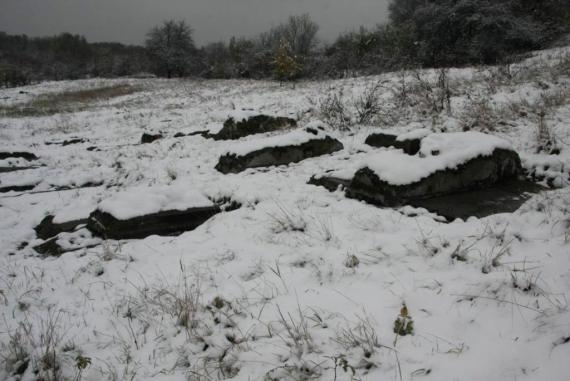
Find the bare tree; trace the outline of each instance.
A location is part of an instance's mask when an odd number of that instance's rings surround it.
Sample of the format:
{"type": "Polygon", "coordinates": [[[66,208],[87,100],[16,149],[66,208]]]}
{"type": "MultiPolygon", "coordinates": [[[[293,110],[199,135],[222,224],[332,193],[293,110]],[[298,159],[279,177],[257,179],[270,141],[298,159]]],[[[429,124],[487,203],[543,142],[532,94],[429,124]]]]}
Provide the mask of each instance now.
{"type": "Polygon", "coordinates": [[[311,19],[309,13],[297,16],[290,16],[287,23],[284,26],[284,37],[295,55],[302,57],[308,56],[311,51],[315,46],[317,42],[316,35],[320,27],[311,19]]]}
{"type": "Polygon", "coordinates": [[[170,20],[164,22],[161,26],[155,27],[147,34],[146,46],[154,62],[157,74],[164,75],[169,78],[173,76],[178,76],[182,77],[188,73],[191,61],[192,55],[195,51],[195,47],[192,36],[192,29],[183,21],[178,21],[170,20]]]}

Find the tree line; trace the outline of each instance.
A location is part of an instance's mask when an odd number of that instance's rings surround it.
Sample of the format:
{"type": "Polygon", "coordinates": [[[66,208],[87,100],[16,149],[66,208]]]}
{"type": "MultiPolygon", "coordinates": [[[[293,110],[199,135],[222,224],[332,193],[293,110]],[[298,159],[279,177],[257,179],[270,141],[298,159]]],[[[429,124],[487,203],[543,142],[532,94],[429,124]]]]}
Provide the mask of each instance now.
{"type": "Polygon", "coordinates": [[[148,73],[164,77],[243,78],[291,80],[301,78],[333,78],[380,73],[403,68],[459,66],[477,64],[493,64],[510,60],[518,54],[548,46],[552,41],[569,32],[570,18],[568,0],[392,0],[389,5],[389,21],[372,28],[363,27],[341,34],[331,43],[327,44],[316,39],[319,27],[308,14],[289,17],[287,21],[253,38],[232,37],[229,41],[216,42],[197,47],[193,39],[193,29],[183,21],[167,21],[149,31],[144,46],[129,46],[118,43],[89,43],[81,36],[64,33],[54,37],[30,38],[24,35],[13,36],[0,32],[0,86],[16,86],[42,80],[51,80],[142,75],[148,73]]]}
{"type": "Polygon", "coordinates": [[[88,43],[84,37],[67,33],[52,37],[31,38],[25,35],[9,35],[0,31],[0,86],[18,86],[45,80],[54,80],[75,79],[93,77],[112,77],[132,75],[138,72],[147,71],[150,62],[145,48],[138,46],[128,46],[118,43],[88,43]]]}

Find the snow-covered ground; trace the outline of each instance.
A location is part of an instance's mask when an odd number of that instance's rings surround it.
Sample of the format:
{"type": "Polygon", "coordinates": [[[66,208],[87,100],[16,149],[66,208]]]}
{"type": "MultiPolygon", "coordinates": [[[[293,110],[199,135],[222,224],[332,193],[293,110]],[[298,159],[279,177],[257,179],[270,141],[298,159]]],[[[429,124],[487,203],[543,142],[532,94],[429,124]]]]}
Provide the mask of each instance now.
{"type": "Polygon", "coordinates": [[[540,52],[520,64],[507,67],[454,69],[446,73],[450,97],[438,98],[438,70],[291,85],[260,81],[134,80],[93,80],[51,83],[0,91],[0,111],[28,102],[38,95],[124,84],[138,87],[138,92],[81,106],[77,112],[0,118],[0,151],[30,151],[40,157],[39,168],[0,174],[0,186],[37,184],[33,191],[0,193],[0,379],[7,380],[463,380],[568,380],[570,352],[570,105],[569,48],[540,52]],[[380,151],[363,143],[368,134],[386,130],[404,134],[421,128],[452,133],[469,128],[504,138],[520,153],[524,166],[538,176],[546,176],[555,189],[535,196],[516,212],[447,223],[424,210],[378,208],[306,183],[311,176],[330,170],[350,172],[380,151]],[[219,129],[226,117],[242,110],[297,118],[300,129],[319,120],[335,124],[320,113],[319,104],[331,93],[341,94],[349,119],[357,119],[354,102],[378,82],[380,111],[365,126],[356,124],[348,131],[330,128],[325,132],[343,142],[343,151],[289,165],[224,175],[214,169],[221,154],[280,140],[281,133],[254,135],[235,141],[215,141],[198,135],[174,138],[175,133],[219,129]],[[242,203],[241,209],[220,213],[195,230],[176,237],[151,236],[141,240],[115,241],[49,258],[39,257],[31,247],[42,242],[32,229],[49,213],[61,220],[86,217],[103,199],[124,215],[137,215],[150,207],[170,205],[189,198],[206,203],[226,198],[242,203]],[[404,302],[414,323],[413,335],[397,336],[392,329],[404,302]],[[151,144],[138,144],[143,132],[161,133],[166,137],[151,144]],[[537,152],[547,137],[554,142],[559,153],[537,152]],[[89,141],[69,146],[44,144],[76,137],[89,141]],[[99,186],[48,193],[55,186],[75,187],[87,184],[99,186]],[[146,186],[166,191],[145,193],[146,186]],[[175,199],[162,199],[171,192],[175,199]]]}

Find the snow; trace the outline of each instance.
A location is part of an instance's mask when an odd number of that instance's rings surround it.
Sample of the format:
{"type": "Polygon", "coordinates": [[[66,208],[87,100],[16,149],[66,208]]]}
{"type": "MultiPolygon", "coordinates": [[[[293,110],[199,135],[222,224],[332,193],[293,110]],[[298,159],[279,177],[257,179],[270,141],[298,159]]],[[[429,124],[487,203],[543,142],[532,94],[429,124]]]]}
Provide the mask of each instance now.
{"type": "Polygon", "coordinates": [[[91,233],[87,229],[83,228],[71,233],[60,233],[57,237],[56,243],[65,250],[71,251],[80,249],[101,244],[101,238],[94,238],[91,233]]]}
{"type": "Polygon", "coordinates": [[[234,119],[234,121],[238,122],[240,121],[249,119],[249,118],[254,116],[259,115],[259,112],[255,112],[254,110],[234,110],[227,113],[226,116],[228,119],[230,118],[234,119]]]}
{"type": "Polygon", "coordinates": [[[426,128],[421,128],[423,129],[418,129],[399,135],[396,140],[399,141],[411,140],[416,139],[421,139],[431,134],[432,132],[431,130],[426,128]]]}
{"type": "Polygon", "coordinates": [[[253,139],[241,142],[229,148],[224,153],[230,155],[244,156],[249,153],[270,147],[279,147],[300,145],[316,139],[323,139],[327,136],[321,129],[317,128],[322,126],[320,123],[310,124],[317,133],[308,132],[307,129],[297,129],[287,133],[253,140],[253,139]]]}
{"type": "Polygon", "coordinates": [[[120,192],[113,196],[100,202],[97,208],[100,211],[108,213],[117,219],[124,220],[146,215],[158,213],[164,211],[181,210],[181,211],[194,208],[213,206],[212,202],[200,192],[196,190],[183,185],[173,185],[169,186],[143,187],[136,187],[132,188],[127,191],[120,192]]]}
{"type": "Polygon", "coordinates": [[[446,160],[448,165],[456,166],[458,164],[479,156],[488,156],[492,154],[495,149],[504,149],[513,150],[512,145],[504,139],[491,135],[479,132],[470,131],[466,132],[440,133],[428,135],[421,141],[420,156],[432,156],[436,155],[446,160]]]}
{"type": "Polygon", "coordinates": [[[71,221],[75,221],[88,218],[90,213],[95,210],[97,206],[97,202],[93,198],[86,197],[76,200],[72,201],[67,205],[55,213],[52,223],[56,224],[60,224],[71,221]]]}
{"type": "Polygon", "coordinates": [[[26,160],[22,158],[10,158],[6,159],[0,160],[0,167],[24,167],[34,165],[34,163],[26,160]]]}
{"type": "Polygon", "coordinates": [[[402,185],[414,183],[440,170],[453,169],[462,164],[477,157],[491,155],[495,149],[512,149],[511,144],[506,140],[490,135],[476,132],[457,133],[443,133],[431,134],[422,139],[419,156],[409,156],[398,150],[382,151],[371,155],[361,162],[360,168],[368,167],[382,180],[394,185],[402,185]]]}
{"type": "MultiPolygon", "coordinates": [[[[17,89],[0,89],[0,106],[29,102],[36,95],[125,83],[141,86],[145,91],[87,106],[80,112],[21,118],[0,118],[0,146],[36,153],[43,168],[0,174],[0,184],[37,183],[37,189],[50,189],[50,183],[67,184],[89,180],[103,181],[103,186],[44,193],[0,194],[0,380],[52,379],[43,368],[45,328],[55,322],[60,379],[78,379],[77,355],[92,360],[80,377],[84,381],[123,379],[183,381],[205,379],[266,380],[273,376],[281,379],[350,380],[353,372],[343,372],[340,358],[355,370],[354,380],[566,380],[568,372],[570,308],[570,181],[570,106],[567,100],[549,108],[544,120],[560,146],[560,155],[537,154],[536,117],[531,110],[545,93],[563,94],[570,85],[568,74],[552,78],[552,67],[569,49],[538,53],[528,61],[514,66],[515,80],[496,80],[497,68],[450,69],[452,115],[424,113],[420,103],[404,108],[395,96],[404,79],[413,97],[414,73],[389,73],[382,76],[299,82],[294,88],[269,81],[237,80],[95,80],[52,82],[17,89]],[[350,178],[363,163],[374,162],[387,168],[406,166],[411,181],[435,168],[422,168],[418,161],[446,166],[507,143],[471,134],[468,143],[452,135],[426,136],[421,157],[412,158],[395,149],[378,149],[363,144],[369,133],[385,129],[398,136],[421,127],[452,134],[465,128],[465,111],[478,99],[489,99],[488,114],[498,110],[488,134],[509,142],[520,153],[524,168],[559,178],[561,188],[535,195],[516,212],[447,223],[427,211],[413,208],[378,208],[306,183],[315,173],[350,178]],[[262,134],[233,141],[218,141],[197,136],[174,138],[174,133],[199,131],[223,123],[231,110],[250,109],[268,115],[294,115],[300,126],[313,126],[320,118],[317,101],[334,89],[344,91],[349,108],[369,84],[381,80],[387,91],[382,96],[383,120],[345,132],[323,126],[326,134],[343,142],[343,151],[289,165],[225,176],[214,170],[221,154],[244,144],[257,147],[291,139],[289,132],[262,134]],[[58,242],[75,251],[44,259],[31,248],[40,243],[33,228],[49,213],[59,222],[85,217],[99,205],[114,199],[111,210],[127,217],[164,208],[194,206],[207,195],[211,199],[229,198],[242,204],[240,209],[221,213],[194,230],[175,237],[151,236],[137,241],[94,240],[84,229],[62,235],[58,242]],[[415,334],[396,338],[392,327],[404,301],[415,324],[415,334]],[[46,146],[45,140],[65,140],[72,136],[86,138],[101,151],[86,151],[85,146],[46,146]],[[13,353],[27,353],[31,364],[21,377],[13,375],[13,353]],[[164,138],[152,144],[139,145],[141,133],[146,130],[164,131],[164,138]],[[194,313],[187,327],[181,318],[186,310],[194,313]],[[352,254],[360,261],[356,267],[345,266],[352,254]],[[218,297],[228,302],[218,309],[213,302],[218,297]],[[518,104],[528,116],[509,110],[518,104]],[[290,335],[292,326],[300,328],[300,335],[290,335]],[[546,82],[550,88],[544,91],[537,82],[546,82]]],[[[422,77],[437,80],[437,70],[421,70],[422,77]]],[[[299,140],[316,137],[297,129],[299,140]]]]}

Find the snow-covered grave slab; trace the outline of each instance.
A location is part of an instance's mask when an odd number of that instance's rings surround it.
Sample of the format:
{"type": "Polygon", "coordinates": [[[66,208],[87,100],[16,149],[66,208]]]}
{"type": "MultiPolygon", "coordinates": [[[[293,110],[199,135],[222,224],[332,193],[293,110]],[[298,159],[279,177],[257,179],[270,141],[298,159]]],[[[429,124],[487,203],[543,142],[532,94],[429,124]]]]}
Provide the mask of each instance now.
{"type": "Polygon", "coordinates": [[[71,145],[85,143],[86,143],[90,142],[86,139],[76,137],[72,137],[72,138],[64,140],[47,141],[46,140],[45,145],[57,145],[66,146],[71,145]]]}
{"type": "Polygon", "coordinates": [[[65,221],[58,223],[54,222],[54,215],[48,215],[34,228],[37,237],[41,239],[48,239],[57,235],[63,232],[70,232],[74,230],[78,226],[87,223],[87,218],[79,219],[75,220],[65,221]]]}
{"type": "Polygon", "coordinates": [[[269,137],[257,140],[247,141],[233,147],[221,156],[218,163],[215,168],[222,173],[239,173],[249,168],[275,166],[298,162],[308,158],[334,153],[344,148],[341,142],[329,136],[320,128],[307,127],[307,128],[290,132],[283,135],[269,137]]]}
{"type": "Polygon", "coordinates": [[[0,193],[15,192],[27,191],[34,189],[37,185],[41,183],[42,179],[37,173],[27,173],[31,171],[27,171],[21,174],[16,172],[4,173],[0,179],[0,193]]]}
{"type": "Polygon", "coordinates": [[[141,144],[148,144],[153,142],[157,140],[159,140],[163,138],[163,135],[159,133],[160,134],[155,134],[143,133],[142,137],[141,138],[141,144]]]}
{"type": "Polygon", "coordinates": [[[245,111],[241,110],[229,113],[228,118],[224,123],[222,128],[217,133],[209,135],[214,139],[219,140],[229,140],[236,139],[255,134],[283,130],[293,128],[297,126],[296,120],[287,117],[258,114],[251,111],[245,111]]]}
{"type": "Polygon", "coordinates": [[[419,129],[404,134],[398,135],[386,133],[374,133],[368,136],[364,143],[374,147],[392,147],[402,149],[407,155],[416,155],[420,150],[421,144],[421,140],[432,133],[429,129],[419,129]]]}
{"type": "Polygon", "coordinates": [[[34,154],[29,152],[21,151],[9,152],[11,151],[4,151],[0,152],[0,160],[2,160],[10,158],[21,158],[29,161],[38,160],[38,157],[34,154]]]}
{"type": "Polygon", "coordinates": [[[32,170],[17,172],[4,173],[0,178],[0,193],[4,193],[12,191],[20,192],[32,190],[46,192],[101,186],[105,181],[105,179],[113,173],[112,169],[107,167],[96,168],[86,171],[80,167],[68,169],[41,167],[37,167],[32,170]]]}
{"type": "Polygon", "coordinates": [[[100,245],[102,241],[101,238],[94,237],[91,232],[86,229],[81,229],[74,232],[63,232],[39,245],[32,247],[36,252],[44,256],[59,256],[67,252],[94,247],[100,245]]]}
{"type": "Polygon", "coordinates": [[[75,230],[81,225],[87,224],[89,216],[96,207],[96,203],[91,198],[85,199],[82,198],[68,205],[55,213],[48,215],[34,228],[37,237],[45,240],[64,232],[71,232],[75,230]]]}
{"type": "Polygon", "coordinates": [[[199,226],[214,215],[220,212],[220,208],[201,193],[193,189],[179,185],[172,186],[138,187],[121,192],[99,203],[97,209],[90,215],[87,226],[94,234],[105,238],[118,239],[129,239],[142,238],[152,235],[173,235],[192,230],[199,226]]]}
{"type": "Polygon", "coordinates": [[[4,173],[17,171],[24,170],[39,168],[40,167],[36,165],[32,165],[29,161],[22,158],[9,158],[5,159],[0,159],[0,173],[4,173]]]}
{"type": "Polygon", "coordinates": [[[354,161],[350,162],[347,162],[344,168],[328,170],[320,174],[313,175],[307,183],[312,185],[321,186],[332,192],[336,191],[340,188],[345,190],[349,187],[355,172],[359,169],[359,165],[358,161],[354,161]]]}
{"type": "Polygon", "coordinates": [[[425,199],[462,191],[487,188],[506,180],[515,179],[522,173],[521,161],[517,153],[512,150],[510,143],[497,137],[476,132],[466,132],[464,133],[450,133],[432,134],[422,139],[419,156],[410,156],[397,151],[383,151],[369,156],[354,175],[347,193],[351,197],[364,200],[379,205],[390,206],[401,205],[412,200],[425,199]]]}

